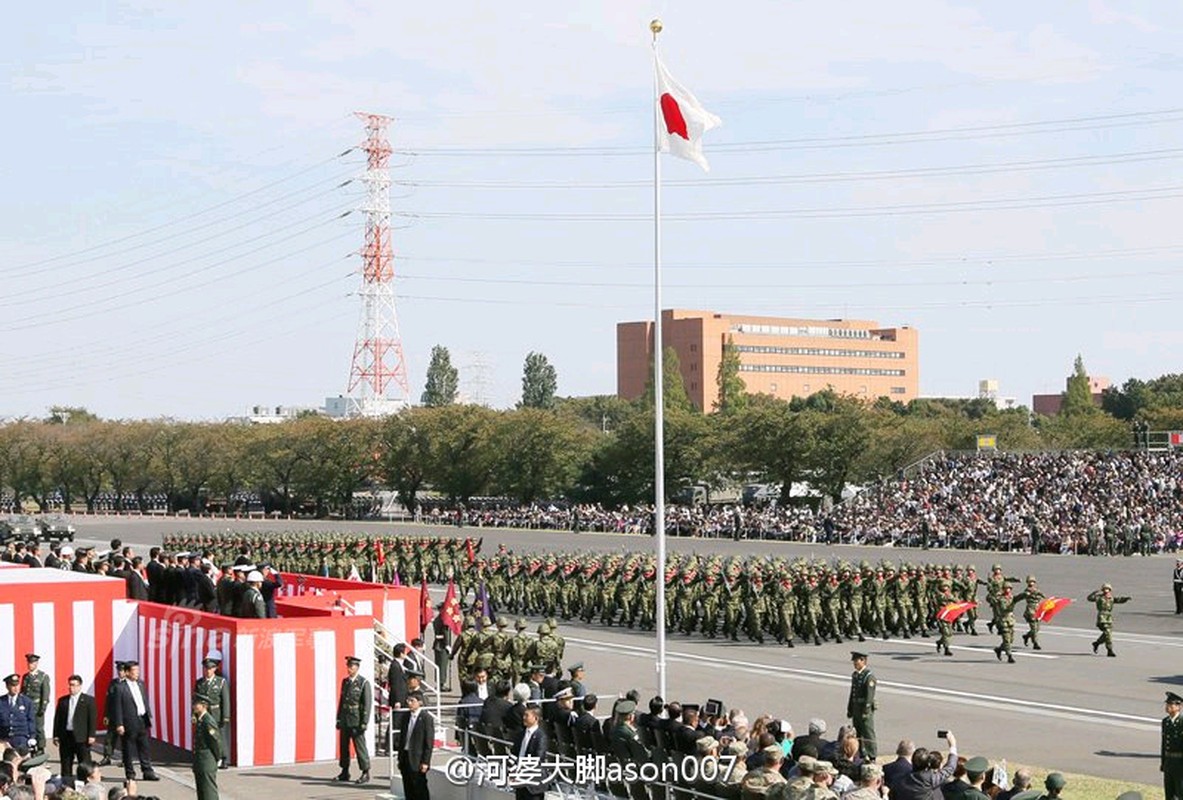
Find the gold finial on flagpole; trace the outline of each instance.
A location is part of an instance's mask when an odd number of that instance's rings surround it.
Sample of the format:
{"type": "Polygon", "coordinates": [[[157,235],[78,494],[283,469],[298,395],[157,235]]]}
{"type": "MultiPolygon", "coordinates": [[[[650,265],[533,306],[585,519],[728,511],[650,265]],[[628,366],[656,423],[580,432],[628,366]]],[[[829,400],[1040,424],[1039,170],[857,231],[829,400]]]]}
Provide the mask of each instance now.
{"type": "Polygon", "coordinates": [[[650,22],[649,27],[653,35],[654,40],[656,40],[657,36],[663,29],[663,22],[659,19],[654,19],[650,22]]]}

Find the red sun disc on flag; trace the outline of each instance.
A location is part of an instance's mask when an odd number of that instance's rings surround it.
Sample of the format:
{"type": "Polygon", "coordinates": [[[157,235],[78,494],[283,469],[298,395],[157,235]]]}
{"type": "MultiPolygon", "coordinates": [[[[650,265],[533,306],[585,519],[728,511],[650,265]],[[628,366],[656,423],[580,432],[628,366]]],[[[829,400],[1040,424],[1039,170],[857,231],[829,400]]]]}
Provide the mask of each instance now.
{"type": "Polygon", "coordinates": [[[680,107],[677,100],[668,92],[661,95],[660,105],[667,131],[671,135],[676,134],[689,141],[688,128],[680,107]]]}

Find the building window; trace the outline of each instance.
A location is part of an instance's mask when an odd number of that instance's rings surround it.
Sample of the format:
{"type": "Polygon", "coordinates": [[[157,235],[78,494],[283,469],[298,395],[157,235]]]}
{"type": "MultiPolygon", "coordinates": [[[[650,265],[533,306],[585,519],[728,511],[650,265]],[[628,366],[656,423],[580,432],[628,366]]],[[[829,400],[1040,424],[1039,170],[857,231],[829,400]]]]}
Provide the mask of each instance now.
{"type": "Polygon", "coordinates": [[[771,383],[770,386],[770,391],[775,393],[777,390],[777,384],[775,383],[771,383]]]}
{"type": "Polygon", "coordinates": [[[736,345],[737,352],[745,353],[843,357],[866,358],[902,359],[907,355],[901,351],[857,350],[830,348],[802,347],[786,347],[763,345],[736,345]]]}
{"type": "Polygon", "coordinates": [[[905,394],[906,391],[905,387],[891,387],[890,391],[892,395],[893,394],[905,394]]]}
{"type": "Polygon", "coordinates": [[[689,347],[690,352],[697,352],[697,344],[691,343],[689,347]]]}
{"type": "Polygon", "coordinates": [[[807,394],[810,392],[810,385],[808,384],[803,384],[802,389],[803,392],[807,394]]]}
{"type": "Polygon", "coordinates": [[[698,366],[696,362],[691,362],[690,365],[690,371],[692,372],[696,372],[697,370],[697,366],[698,366]]]}
{"type": "Polygon", "coordinates": [[[692,382],[690,385],[691,390],[696,390],[698,387],[696,382],[692,382]]]}
{"type": "Polygon", "coordinates": [[[739,368],[741,372],[755,372],[838,375],[880,376],[891,377],[904,377],[905,370],[893,369],[859,368],[818,365],[749,364],[741,364],[739,368]]]}

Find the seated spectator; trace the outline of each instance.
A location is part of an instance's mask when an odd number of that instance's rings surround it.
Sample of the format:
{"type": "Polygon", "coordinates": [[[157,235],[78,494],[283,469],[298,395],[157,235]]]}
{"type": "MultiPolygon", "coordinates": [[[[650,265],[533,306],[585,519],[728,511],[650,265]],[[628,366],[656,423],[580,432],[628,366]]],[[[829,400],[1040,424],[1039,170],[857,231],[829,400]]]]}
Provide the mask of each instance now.
{"type": "Polygon", "coordinates": [[[857,736],[848,736],[840,740],[840,745],[832,763],[840,775],[848,779],[852,785],[861,781],[861,769],[863,761],[859,754],[859,741],[857,736]]]}
{"type": "Polygon", "coordinates": [[[807,735],[796,739],[791,750],[791,756],[794,761],[798,761],[805,745],[812,746],[818,757],[829,744],[822,736],[827,729],[824,719],[814,718],[809,721],[807,735]]]}
{"type": "Polygon", "coordinates": [[[762,757],[762,765],[754,769],[749,769],[741,784],[741,800],[761,800],[769,794],[772,787],[785,784],[785,780],[780,773],[780,766],[783,759],[783,752],[769,733],[763,736],[772,741],[761,749],[762,757]]]}
{"type": "Polygon", "coordinates": [[[1046,792],[1042,796],[1044,800],[1058,800],[1062,791],[1066,785],[1066,781],[1063,775],[1058,772],[1052,772],[1046,778],[1044,783],[1046,792]]]}
{"type": "Polygon", "coordinates": [[[1002,791],[996,796],[996,800],[1013,800],[1016,795],[1031,789],[1032,780],[1033,776],[1030,770],[1026,768],[1020,768],[1015,771],[1013,779],[1013,784],[1012,788],[1002,791]]]}
{"type": "Polygon", "coordinates": [[[910,740],[905,739],[900,741],[896,749],[896,759],[883,766],[883,783],[890,789],[898,779],[912,771],[912,764],[911,759],[915,750],[914,743],[910,740]]]}

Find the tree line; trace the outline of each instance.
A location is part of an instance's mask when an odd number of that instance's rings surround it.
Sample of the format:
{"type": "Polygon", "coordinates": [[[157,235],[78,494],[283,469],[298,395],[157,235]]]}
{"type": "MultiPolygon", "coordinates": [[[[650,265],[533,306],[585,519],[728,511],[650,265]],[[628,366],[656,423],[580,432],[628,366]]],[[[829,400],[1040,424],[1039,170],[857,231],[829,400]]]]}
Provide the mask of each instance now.
{"type": "MultiPolygon", "coordinates": [[[[48,507],[56,494],[70,510],[92,509],[105,492],[114,496],[116,504],[146,510],[149,497],[164,497],[168,510],[199,513],[243,495],[256,494],[267,512],[351,515],[354,495],[367,490],[391,490],[412,511],[427,490],[456,502],[501,495],[522,503],[561,498],[612,505],[652,502],[653,490],[653,387],[633,403],[611,396],[559,398],[506,410],[449,402],[411,407],[387,418],[334,420],[312,414],[278,424],[203,423],[166,420],[106,421],[79,409],[54,408],[46,419],[16,421],[0,427],[0,485],[19,498],[48,507]]],[[[936,450],[974,450],[978,434],[996,435],[1000,450],[1132,447],[1130,418],[1120,418],[1079,393],[1082,379],[1087,396],[1087,374],[1078,362],[1060,416],[1032,418],[1026,408],[998,410],[990,400],[920,399],[904,404],[883,398],[871,403],[825,391],[789,401],[747,393],[726,359],[716,379],[723,390],[712,414],[696,412],[683,389],[675,353],[668,351],[665,378],[665,448],[667,497],[689,482],[758,482],[779,485],[785,502],[793,482],[806,481],[837,500],[844,486],[886,478],[936,450]]],[[[1183,378],[1167,376],[1119,390],[1124,398],[1137,388],[1135,419],[1166,426],[1183,424],[1180,397],[1156,394],[1158,386],[1177,393],[1183,378]]]]}

